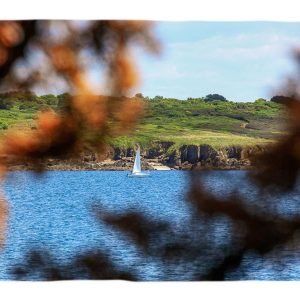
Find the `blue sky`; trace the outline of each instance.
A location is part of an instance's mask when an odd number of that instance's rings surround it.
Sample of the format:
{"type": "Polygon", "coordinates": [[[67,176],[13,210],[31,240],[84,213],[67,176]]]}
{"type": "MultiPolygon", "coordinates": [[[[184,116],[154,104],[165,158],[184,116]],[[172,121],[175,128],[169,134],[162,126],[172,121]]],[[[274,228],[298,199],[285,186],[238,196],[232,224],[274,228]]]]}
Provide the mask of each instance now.
{"type": "Polygon", "coordinates": [[[162,55],[155,57],[138,52],[138,60],[143,80],[139,90],[146,96],[153,97],[157,95],[182,99],[189,97],[200,97],[212,93],[218,93],[233,101],[253,101],[260,97],[269,98],[273,95],[286,76],[294,72],[295,68],[291,53],[293,48],[300,44],[300,23],[259,22],[172,22],[156,22],[156,31],[163,45],[162,55]]]}

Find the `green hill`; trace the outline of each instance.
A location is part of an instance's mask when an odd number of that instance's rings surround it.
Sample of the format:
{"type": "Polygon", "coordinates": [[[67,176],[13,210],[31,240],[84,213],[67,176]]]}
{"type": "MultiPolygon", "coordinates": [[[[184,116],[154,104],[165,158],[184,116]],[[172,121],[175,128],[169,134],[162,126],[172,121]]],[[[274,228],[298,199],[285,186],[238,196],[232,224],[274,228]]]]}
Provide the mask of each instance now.
{"type": "Polygon", "coordinates": [[[184,144],[208,144],[216,148],[235,145],[245,146],[263,144],[271,142],[277,137],[284,134],[284,128],[285,118],[281,105],[264,99],[259,99],[254,102],[243,103],[239,102],[216,101],[205,102],[203,98],[187,100],[167,99],[148,100],[148,109],[144,118],[133,134],[129,137],[124,137],[118,138],[115,142],[122,146],[131,146],[133,142],[146,145],[154,140],[175,142],[178,147],[184,144]]]}
{"type": "MultiPolygon", "coordinates": [[[[147,109],[144,117],[134,132],[127,136],[118,137],[110,142],[115,146],[130,147],[137,143],[146,146],[155,141],[163,141],[174,142],[176,147],[185,144],[208,144],[216,148],[235,145],[241,146],[263,144],[271,142],[280,135],[284,134],[285,117],[281,105],[264,99],[259,99],[254,102],[236,102],[216,100],[207,101],[203,98],[185,100],[167,99],[159,97],[145,99],[147,109]]],[[[4,94],[0,94],[0,128],[2,132],[6,129],[16,127],[24,129],[34,128],[37,111],[50,108],[56,110],[60,109],[65,105],[66,94],[56,96],[52,95],[37,96],[30,92],[11,92],[4,94]]]]}

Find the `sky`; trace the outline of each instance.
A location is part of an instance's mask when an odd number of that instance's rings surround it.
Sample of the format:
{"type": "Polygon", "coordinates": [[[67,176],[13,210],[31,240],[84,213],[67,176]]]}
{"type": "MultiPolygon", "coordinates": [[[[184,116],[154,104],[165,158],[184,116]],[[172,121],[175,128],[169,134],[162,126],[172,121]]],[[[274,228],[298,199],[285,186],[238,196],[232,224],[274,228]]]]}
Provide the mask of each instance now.
{"type": "Polygon", "coordinates": [[[208,94],[218,93],[233,101],[253,101],[259,98],[270,99],[277,91],[280,85],[287,76],[294,73],[296,69],[292,54],[292,50],[298,45],[300,46],[300,23],[262,22],[188,22],[180,21],[157,22],[155,30],[162,43],[162,53],[158,58],[138,52],[138,65],[142,75],[142,84],[138,90],[145,96],[153,97],[157,95],[182,99],[189,97],[202,97],[208,94]]]}

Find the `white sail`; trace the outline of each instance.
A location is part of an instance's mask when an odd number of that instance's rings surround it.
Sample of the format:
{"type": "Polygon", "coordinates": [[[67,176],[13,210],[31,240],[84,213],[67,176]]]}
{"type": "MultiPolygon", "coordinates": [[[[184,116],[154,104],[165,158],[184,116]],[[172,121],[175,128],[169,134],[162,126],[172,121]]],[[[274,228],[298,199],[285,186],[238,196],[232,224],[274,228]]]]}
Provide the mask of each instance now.
{"type": "Polygon", "coordinates": [[[141,173],[141,168],[140,153],[140,148],[138,145],[138,151],[137,149],[135,160],[133,169],[132,173],[141,173]]]}
{"type": "Polygon", "coordinates": [[[126,175],[129,177],[140,177],[140,178],[149,176],[151,174],[148,172],[142,172],[141,167],[140,152],[140,148],[138,145],[138,148],[136,152],[136,158],[135,156],[134,166],[132,172],[129,174],[126,175]]]}

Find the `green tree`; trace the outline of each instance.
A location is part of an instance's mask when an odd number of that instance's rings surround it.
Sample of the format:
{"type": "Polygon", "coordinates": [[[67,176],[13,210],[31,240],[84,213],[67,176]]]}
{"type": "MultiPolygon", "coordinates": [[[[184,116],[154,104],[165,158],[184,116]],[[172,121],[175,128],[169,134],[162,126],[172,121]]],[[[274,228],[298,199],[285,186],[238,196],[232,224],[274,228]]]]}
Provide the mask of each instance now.
{"type": "Polygon", "coordinates": [[[204,100],[205,102],[209,102],[214,100],[227,101],[228,101],[224,96],[217,94],[209,94],[205,96],[204,100]]]}
{"type": "Polygon", "coordinates": [[[155,100],[162,100],[165,98],[163,96],[157,95],[152,99],[155,100]]]}
{"type": "Polygon", "coordinates": [[[273,96],[270,100],[272,102],[273,102],[277,103],[282,104],[290,100],[290,98],[285,96],[279,95],[275,95],[277,96],[273,96]]]}
{"type": "Polygon", "coordinates": [[[52,94],[46,94],[48,95],[43,95],[39,97],[41,99],[48,105],[56,106],[58,103],[58,98],[52,94]]]}
{"type": "Polygon", "coordinates": [[[263,98],[260,98],[256,100],[255,99],[254,103],[261,104],[263,104],[267,102],[267,100],[263,98]]]}
{"type": "Polygon", "coordinates": [[[70,105],[71,95],[68,93],[64,93],[57,96],[58,101],[57,104],[58,109],[62,110],[66,110],[68,109],[70,105]]]}
{"type": "Polygon", "coordinates": [[[0,99],[0,109],[7,109],[7,110],[11,109],[13,105],[11,99],[1,98],[0,99]]]}
{"type": "Polygon", "coordinates": [[[144,97],[142,93],[138,93],[134,95],[136,96],[134,97],[144,99],[144,97]]]}

